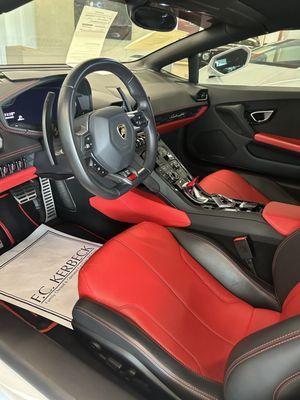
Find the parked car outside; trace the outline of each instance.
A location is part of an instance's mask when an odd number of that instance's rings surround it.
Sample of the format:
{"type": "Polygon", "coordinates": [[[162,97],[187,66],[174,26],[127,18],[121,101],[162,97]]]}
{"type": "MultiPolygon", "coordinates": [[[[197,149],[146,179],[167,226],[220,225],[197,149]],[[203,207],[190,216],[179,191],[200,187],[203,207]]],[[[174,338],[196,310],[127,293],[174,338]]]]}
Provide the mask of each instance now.
{"type": "Polygon", "coordinates": [[[296,39],[290,39],[283,41],[266,45],[252,50],[251,60],[247,66],[231,74],[220,76],[212,76],[211,72],[207,66],[200,69],[199,76],[200,83],[219,84],[230,85],[261,86],[300,87],[300,40],[296,39]]]}

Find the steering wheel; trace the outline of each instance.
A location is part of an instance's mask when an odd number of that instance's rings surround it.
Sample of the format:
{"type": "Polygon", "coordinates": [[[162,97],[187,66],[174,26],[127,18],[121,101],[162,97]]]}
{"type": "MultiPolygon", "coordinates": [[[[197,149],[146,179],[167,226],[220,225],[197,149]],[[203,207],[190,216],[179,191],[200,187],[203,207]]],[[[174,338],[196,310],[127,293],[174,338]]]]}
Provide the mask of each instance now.
{"type": "Polygon", "coordinates": [[[59,94],[57,116],[59,131],[63,148],[74,174],[82,185],[92,194],[108,199],[115,199],[133,189],[145,180],[153,170],[155,163],[157,148],[157,135],[154,117],[151,105],[145,92],[140,82],[128,68],[118,62],[108,59],[98,58],[83,62],[70,71],[64,81],[59,94]],[[76,111],[76,92],[83,79],[89,74],[97,71],[106,71],[112,73],[121,79],[136,103],[135,111],[125,111],[123,107],[111,106],[90,112],[84,115],[74,118],[76,111]],[[136,169],[135,157],[136,135],[141,132],[145,134],[146,149],[142,165],[136,169]]]}

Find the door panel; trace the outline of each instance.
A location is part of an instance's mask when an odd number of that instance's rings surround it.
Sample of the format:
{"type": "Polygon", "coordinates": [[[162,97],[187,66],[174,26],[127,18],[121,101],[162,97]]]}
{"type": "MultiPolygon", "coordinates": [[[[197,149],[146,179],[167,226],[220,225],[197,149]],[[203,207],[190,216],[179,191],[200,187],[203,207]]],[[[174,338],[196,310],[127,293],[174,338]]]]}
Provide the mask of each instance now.
{"type": "Polygon", "coordinates": [[[203,165],[215,169],[224,167],[235,168],[277,177],[289,180],[300,179],[300,157],[296,145],[300,145],[300,93],[296,89],[276,88],[265,87],[259,88],[236,86],[228,86],[206,85],[209,91],[210,103],[209,110],[198,120],[188,126],[182,136],[183,144],[181,157],[194,174],[201,174],[203,165]],[[284,141],[288,142],[291,146],[274,146],[274,143],[263,143],[259,135],[255,137],[257,133],[272,135],[284,141]],[[265,116],[270,117],[266,122],[256,123],[250,114],[257,111],[273,111],[258,116],[260,120],[265,116]]]}

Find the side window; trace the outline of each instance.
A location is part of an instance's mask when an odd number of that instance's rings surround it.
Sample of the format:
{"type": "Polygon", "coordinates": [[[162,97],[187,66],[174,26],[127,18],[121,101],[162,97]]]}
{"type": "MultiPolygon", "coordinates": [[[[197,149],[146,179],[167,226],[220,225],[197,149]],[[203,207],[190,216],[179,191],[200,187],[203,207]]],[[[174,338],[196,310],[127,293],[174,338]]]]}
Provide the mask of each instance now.
{"type": "Polygon", "coordinates": [[[200,54],[199,83],[208,84],[212,84],[250,86],[266,86],[289,87],[300,87],[300,30],[288,30],[264,35],[259,37],[248,39],[244,41],[213,49],[200,54]],[[216,76],[209,67],[209,63],[212,57],[240,45],[247,46],[251,52],[251,57],[249,62],[245,67],[231,73],[216,76]]]}
{"type": "Polygon", "coordinates": [[[178,76],[187,80],[189,79],[189,76],[188,59],[187,58],[180,60],[175,62],[175,63],[168,65],[163,68],[163,70],[172,74],[178,76]]]}

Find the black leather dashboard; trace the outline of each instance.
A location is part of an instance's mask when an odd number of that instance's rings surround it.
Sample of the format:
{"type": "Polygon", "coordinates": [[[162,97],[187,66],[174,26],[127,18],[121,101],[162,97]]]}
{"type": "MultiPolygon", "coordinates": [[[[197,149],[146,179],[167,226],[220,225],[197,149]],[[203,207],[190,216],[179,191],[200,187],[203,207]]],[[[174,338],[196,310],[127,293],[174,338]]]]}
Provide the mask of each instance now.
{"type": "MultiPolygon", "coordinates": [[[[33,159],[35,153],[43,150],[41,121],[43,104],[48,91],[53,91],[58,96],[61,84],[69,70],[68,68],[33,70],[24,68],[20,70],[10,69],[3,70],[0,77],[0,168],[3,163],[12,162],[28,155],[33,159]]],[[[139,70],[134,72],[141,82],[150,98],[155,115],[158,121],[162,115],[178,116],[185,115],[187,110],[200,106],[208,104],[208,98],[202,95],[198,96],[202,89],[196,85],[190,84],[181,79],[166,73],[160,73],[148,70],[139,70]]],[[[78,114],[111,105],[121,105],[121,99],[116,88],[120,86],[125,90],[121,82],[113,74],[93,73],[88,78],[88,85],[80,91],[78,103],[76,107],[78,114]]]]}

